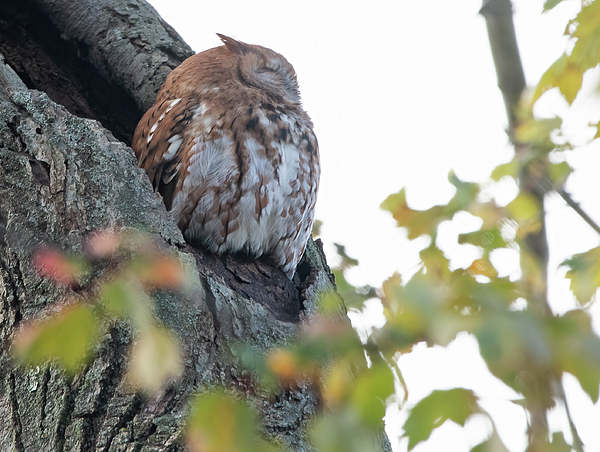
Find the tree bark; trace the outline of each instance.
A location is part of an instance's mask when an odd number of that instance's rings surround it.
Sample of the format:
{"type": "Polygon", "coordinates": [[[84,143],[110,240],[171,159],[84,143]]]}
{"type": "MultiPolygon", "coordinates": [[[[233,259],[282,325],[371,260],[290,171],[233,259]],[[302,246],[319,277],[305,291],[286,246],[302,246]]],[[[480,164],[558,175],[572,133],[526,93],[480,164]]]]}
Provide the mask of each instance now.
{"type": "MultiPolygon", "coordinates": [[[[138,168],[132,150],[115,137],[128,143],[138,119],[149,106],[168,73],[192,52],[179,36],[143,0],[89,0],[74,2],[67,0],[0,0],[0,151],[0,338],[2,342],[0,364],[0,451],[185,451],[181,433],[190,396],[196,391],[217,384],[236,387],[252,397],[258,397],[238,363],[232,341],[238,340],[252,345],[259,354],[294,337],[315,312],[318,295],[336,287],[319,244],[311,240],[293,281],[264,262],[245,263],[233,257],[220,258],[188,246],[143,171],[138,168]],[[66,298],[83,298],[83,294],[53,285],[31,270],[31,256],[41,244],[50,244],[72,253],[79,253],[89,232],[108,228],[125,229],[136,227],[147,231],[168,252],[175,253],[191,278],[190,289],[183,293],[162,292],[156,295],[156,315],[182,342],[185,369],[182,378],[151,399],[129,390],[124,377],[128,350],[133,337],[127,325],[111,325],[92,362],[81,374],[69,380],[52,364],[33,369],[24,368],[10,358],[11,339],[18,326],[41,315],[51,305],[66,298]]],[[[312,451],[306,436],[306,425],[317,410],[317,394],[309,384],[260,401],[265,432],[280,439],[293,451],[312,451]]],[[[390,450],[386,437],[377,448],[390,450]]],[[[345,308],[340,298],[339,314],[345,318],[345,308]]]]}

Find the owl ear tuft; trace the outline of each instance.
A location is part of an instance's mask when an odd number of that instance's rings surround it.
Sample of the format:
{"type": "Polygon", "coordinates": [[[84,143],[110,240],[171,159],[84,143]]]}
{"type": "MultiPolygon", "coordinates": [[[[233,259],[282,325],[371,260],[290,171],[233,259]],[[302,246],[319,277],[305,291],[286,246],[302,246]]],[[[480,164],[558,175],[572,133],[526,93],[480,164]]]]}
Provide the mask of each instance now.
{"type": "Polygon", "coordinates": [[[247,54],[250,50],[250,46],[242,42],[236,40],[230,37],[223,35],[219,33],[216,33],[217,35],[229,50],[233,53],[238,55],[242,55],[247,54]]]}

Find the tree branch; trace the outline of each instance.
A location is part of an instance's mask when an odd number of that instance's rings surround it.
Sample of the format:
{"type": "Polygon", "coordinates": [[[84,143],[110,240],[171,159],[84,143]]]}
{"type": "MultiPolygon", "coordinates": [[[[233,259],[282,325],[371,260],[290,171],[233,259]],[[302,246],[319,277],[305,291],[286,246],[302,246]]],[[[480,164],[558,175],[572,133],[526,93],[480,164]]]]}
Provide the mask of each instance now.
{"type": "MultiPolygon", "coordinates": [[[[498,84],[503,96],[509,124],[508,134],[514,145],[516,154],[527,152],[528,147],[515,141],[515,132],[518,125],[517,110],[522,93],[525,87],[525,78],[517,44],[512,14],[513,14],[511,0],[485,0],[480,13],[485,17],[491,49],[498,79],[498,84]]],[[[532,269],[532,263],[523,263],[523,271],[535,273],[533,278],[524,278],[536,282],[529,285],[528,303],[542,316],[552,315],[547,300],[547,283],[548,245],[545,232],[544,197],[546,192],[540,188],[537,177],[533,176],[528,167],[524,167],[519,178],[520,191],[536,198],[540,207],[538,219],[540,226],[539,231],[529,233],[522,244],[532,253],[537,268],[532,269]]],[[[543,389],[549,385],[548,376],[542,375],[529,385],[532,385],[530,397],[526,397],[526,407],[529,413],[529,442],[528,451],[533,452],[547,443],[549,433],[546,410],[552,402],[544,395],[551,392],[543,389]]],[[[522,262],[525,257],[523,248],[521,255],[522,262]]]]}
{"type": "Polygon", "coordinates": [[[577,202],[573,200],[571,196],[563,187],[557,190],[558,193],[569,206],[578,213],[583,220],[593,229],[600,234],[600,227],[580,206],[577,202]]]}

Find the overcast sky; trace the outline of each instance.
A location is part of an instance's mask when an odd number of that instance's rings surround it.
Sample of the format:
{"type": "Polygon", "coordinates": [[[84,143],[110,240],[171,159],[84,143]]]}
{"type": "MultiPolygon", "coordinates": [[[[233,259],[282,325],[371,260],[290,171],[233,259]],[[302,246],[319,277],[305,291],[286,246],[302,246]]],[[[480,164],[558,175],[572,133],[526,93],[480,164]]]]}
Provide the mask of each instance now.
{"type": "MultiPolygon", "coordinates": [[[[219,1],[151,0],[152,4],[197,52],[220,45],[216,32],[278,51],[292,63],[298,75],[304,105],[313,120],[320,145],[322,176],[316,217],[323,221],[322,237],[329,255],[333,256],[332,242],[342,243],[362,265],[350,275],[354,283],[378,285],[396,270],[407,276],[415,272],[423,240],[408,242],[403,231],[396,229],[391,216],[378,208],[384,198],[406,186],[410,205],[420,209],[447,202],[454,192],[446,177],[452,168],[462,180],[484,181],[495,166],[511,159],[512,152],[505,134],[506,120],[491,58],[484,21],[478,14],[481,0],[419,0],[324,1],[219,1]]],[[[523,410],[507,400],[518,395],[489,375],[474,340],[464,334],[446,349],[422,347],[399,361],[410,390],[409,406],[433,390],[459,386],[474,389],[495,417],[502,439],[512,452],[524,451],[526,422],[523,410]]],[[[581,1],[567,0],[549,14],[541,15],[543,0],[515,0],[517,36],[528,84],[534,86],[543,72],[565,50],[566,40],[563,34],[567,20],[575,15],[581,1]]],[[[548,231],[551,248],[550,301],[556,313],[574,307],[561,263],[568,256],[598,245],[598,236],[557,197],[548,200],[548,231]]],[[[567,187],[591,216],[600,222],[600,188],[598,143],[572,153],[568,161],[577,169],[567,187]]],[[[466,430],[448,423],[438,430],[427,443],[415,447],[414,452],[466,452],[490,433],[484,418],[468,422],[466,430]]],[[[568,376],[565,382],[581,435],[589,451],[600,450],[600,409],[589,402],[574,379],[568,376]]],[[[440,233],[441,247],[449,254],[455,267],[468,267],[478,251],[456,244],[456,234],[477,228],[479,223],[465,215],[457,221],[443,225],[440,233]]],[[[597,100],[582,95],[564,124],[574,142],[583,144],[594,132],[580,125],[600,120],[597,100]]],[[[548,116],[566,111],[566,104],[552,91],[540,101],[537,113],[548,116]]],[[[405,414],[389,411],[388,432],[396,451],[405,451],[407,442],[396,438],[405,414]]],[[[518,257],[509,253],[504,258],[504,274],[518,272],[518,257]]],[[[505,183],[497,198],[506,202],[517,192],[513,184],[505,183]]],[[[551,428],[565,428],[561,408],[551,416],[551,428]]],[[[585,79],[588,93],[598,80],[597,74],[585,79]]]]}

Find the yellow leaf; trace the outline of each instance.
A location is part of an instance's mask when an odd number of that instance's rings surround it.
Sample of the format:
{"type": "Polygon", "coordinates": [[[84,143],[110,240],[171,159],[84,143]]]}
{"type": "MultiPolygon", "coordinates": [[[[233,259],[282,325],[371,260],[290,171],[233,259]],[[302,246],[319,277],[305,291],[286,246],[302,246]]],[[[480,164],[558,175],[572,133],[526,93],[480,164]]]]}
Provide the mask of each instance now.
{"type": "Polygon", "coordinates": [[[572,58],[565,54],[558,58],[542,76],[537,86],[533,98],[533,102],[537,101],[542,94],[549,89],[557,87],[571,106],[581,88],[584,71],[580,67],[572,58]]]}
{"type": "Polygon", "coordinates": [[[328,370],[323,380],[322,394],[329,407],[334,408],[343,402],[351,390],[355,382],[355,378],[350,370],[349,365],[345,360],[337,360],[328,370]]]}
{"type": "Polygon", "coordinates": [[[157,392],[170,380],[178,378],[181,374],[182,367],[179,343],[167,330],[153,326],[143,331],[132,348],[129,362],[128,379],[131,385],[149,394],[153,394],[157,392]]]}
{"type": "Polygon", "coordinates": [[[266,364],[270,371],[274,373],[279,378],[283,384],[287,386],[294,382],[297,377],[299,376],[300,372],[296,357],[291,351],[282,349],[276,349],[268,354],[266,358],[266,364]]]}
{"type": "Polygon", "coordinates": [[[493,266],[488,260],[484,259],[476,259],[467,270],[471,273],[477,275],[482,275],[487,277],[491,279],[497,277],[497,272],[493,266]]]}
{"type": "Polygon", "coordinates": [[[508,210],[516,221],[520,223],[532,221],[541,215],[541,205],[537,198],[532,195],[522,192],[512,201],[506,206],[508,210]]]}

